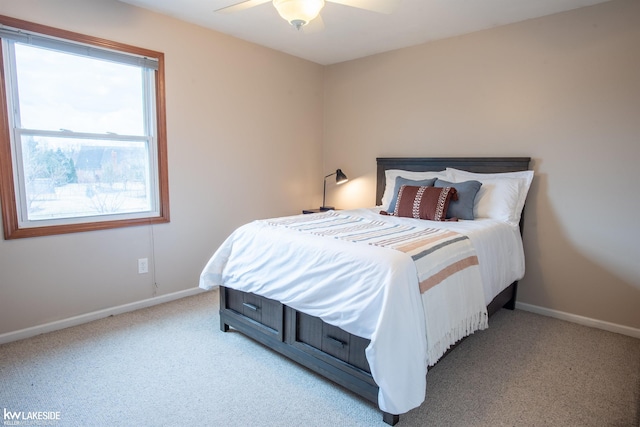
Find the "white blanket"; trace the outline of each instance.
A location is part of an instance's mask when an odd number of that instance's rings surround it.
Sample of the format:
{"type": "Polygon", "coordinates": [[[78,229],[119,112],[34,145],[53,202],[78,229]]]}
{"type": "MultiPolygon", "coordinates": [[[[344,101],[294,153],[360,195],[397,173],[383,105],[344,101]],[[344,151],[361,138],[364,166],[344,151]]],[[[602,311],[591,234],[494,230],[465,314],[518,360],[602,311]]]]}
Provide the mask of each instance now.
{"type": "MultiPolygon", "coordinates": [[[[292,228],[271,225],[266,221],[255,221],[236,230],[217,251],[202,272],[200,287],[206,289],[222,285],[274,299],[354,334],[372,340],[366,352],[373,378],[380,387],[378,403],[383,411],[399,414],[421,405],[425,397],[427,364],[434,363],[450,344],[475,330],[448,315],[448,308],[467,299],[477,304],[479,294],[481,303],[484,308],[482,287],[470,286],[468,280],[474,281],[472,268],[456,274],[448,282],[459,281],[453,293],[443,286],[435,286],[420,296],[416,266],[410,255],[397,250],[306,233],[292,228]]],[[[420,227],[435,227],[438,223],[410,219],[381,217],[372,210],[343,211],[342,215],[359,215],[368,221],[380,220],[420,227]]]]}

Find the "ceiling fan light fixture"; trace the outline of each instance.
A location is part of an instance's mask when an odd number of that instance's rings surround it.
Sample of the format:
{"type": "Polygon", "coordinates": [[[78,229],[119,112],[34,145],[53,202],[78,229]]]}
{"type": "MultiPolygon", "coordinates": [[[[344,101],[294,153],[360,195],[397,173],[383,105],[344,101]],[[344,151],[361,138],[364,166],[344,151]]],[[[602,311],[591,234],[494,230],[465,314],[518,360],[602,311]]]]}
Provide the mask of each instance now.
{"type": "Polygon", "coordinates": [[[324,6],[325,2],[324,0],[273,0],[274,6],[282,18],[298,29],[317,17],[324,6]]]}

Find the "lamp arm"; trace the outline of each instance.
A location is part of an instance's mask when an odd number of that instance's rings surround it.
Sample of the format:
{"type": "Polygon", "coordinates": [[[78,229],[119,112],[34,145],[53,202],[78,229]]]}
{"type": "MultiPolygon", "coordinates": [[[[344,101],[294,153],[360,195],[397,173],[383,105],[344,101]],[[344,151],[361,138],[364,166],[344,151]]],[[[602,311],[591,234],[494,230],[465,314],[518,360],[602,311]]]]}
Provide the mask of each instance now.
{"type": "Polygon", "coordinates": [[[324,177],[323,193],[323,197],[322,208],[326,207],[325,206],[326,194],[326,179],[331,176],[334,175],[336,175],[337,171],[333,173],[329,174],[324,177]]]}
{"type": "Polygon", "coordinates": [[[323,199],[321,208],[323,208],[325,207],[326,191],[326,177],[324,178],[323,195],[323,199]]]}

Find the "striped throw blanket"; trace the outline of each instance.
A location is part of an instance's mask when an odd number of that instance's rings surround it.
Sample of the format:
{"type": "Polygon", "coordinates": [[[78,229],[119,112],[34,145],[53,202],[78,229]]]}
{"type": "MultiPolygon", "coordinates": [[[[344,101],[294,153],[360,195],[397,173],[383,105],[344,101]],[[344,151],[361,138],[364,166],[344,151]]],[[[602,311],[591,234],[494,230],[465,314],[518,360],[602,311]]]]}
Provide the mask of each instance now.
{"type": "Polygon", "coordinates": [[[411,256],[416,266],[421,294],[425,292],[454,274],[468,268],[478,265],[478,259],[474,249],[467,236],[452,231],[430,228],[421,228],[409,225],[392,224],[387,222],[367,219],[362,217],[346,215],[333,211],[328,211],[320,214],[296,216],[266,220],[269,225],[283,227],[314,235],[330,237],[347,241],[385,247],[403,252],[411,256]]]}
{"type": "Polygon", "coordinates": [[[427,366],[434,365],[451,345],[477,330],[487,329],[488,325],[488,317],[483,295],[483,289],[476,252],[468,237],[448,230],[421,227],[329,211],[321,214],[295,216],[266,220],[268,225],[287,228],[316,235],[330,237],[356,243],[361,243],[394,249],[406,253],[413,259],[417,272],[425,319],[427,346],[427,366]]]}

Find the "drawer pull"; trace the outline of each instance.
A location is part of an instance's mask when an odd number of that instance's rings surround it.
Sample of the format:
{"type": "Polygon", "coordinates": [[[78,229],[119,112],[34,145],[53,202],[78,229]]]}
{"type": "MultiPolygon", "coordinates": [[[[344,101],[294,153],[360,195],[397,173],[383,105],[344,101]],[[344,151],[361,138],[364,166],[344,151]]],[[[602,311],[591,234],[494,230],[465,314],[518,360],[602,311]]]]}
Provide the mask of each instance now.
{"type": "Polygon", "coordinates": [[[258,311],[260,307],[257,306],[249,303],[244,302],[243,305],[245,307],[249,309],[254,311],[258,311]]]}
{"type": "Polygon", "coordinates": [[[347,342],[341,340],[331,336],[327,335],[326,337],[329,341],[329,342],[338,347],[343,348],[346,346],[347,346],[347,342]]]}

